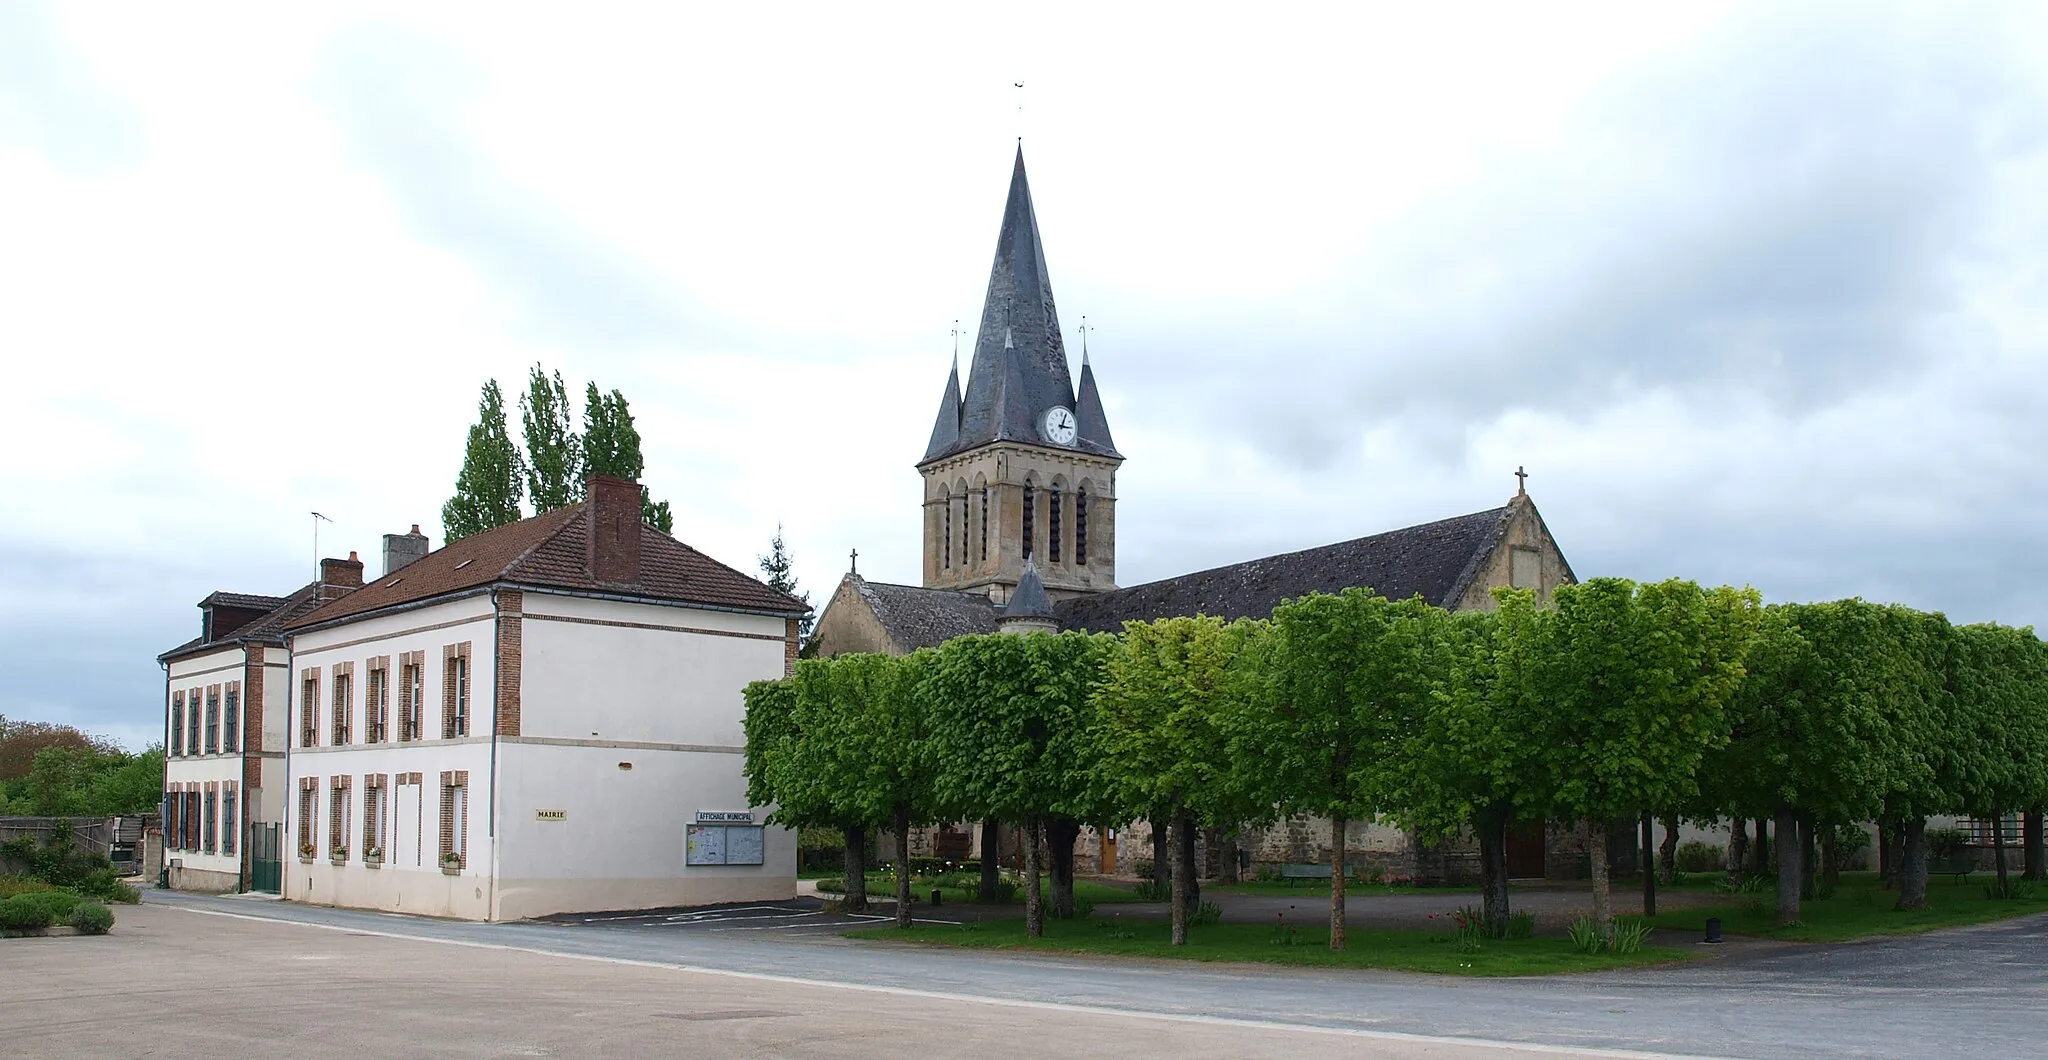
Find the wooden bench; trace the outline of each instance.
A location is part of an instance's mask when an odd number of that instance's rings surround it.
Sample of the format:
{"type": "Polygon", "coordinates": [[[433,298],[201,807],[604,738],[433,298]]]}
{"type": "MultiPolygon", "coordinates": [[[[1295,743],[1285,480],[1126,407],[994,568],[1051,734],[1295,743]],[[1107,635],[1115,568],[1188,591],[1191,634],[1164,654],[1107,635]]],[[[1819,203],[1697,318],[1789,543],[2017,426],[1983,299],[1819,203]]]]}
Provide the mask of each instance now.
{"type": "Polygon", "coordinates": [[[1980,870],[1976,851],[1965,851],[1940,858],[1931,860],[1930,873],[1954,875],[1960,883],[1967,883],[1969,874],[1980,870]]]}
{"type": "Polygon", "coordinates": [[[1332,867],[1327,864],[1286,863],[1281,866],[1280,875],[1290,888],[1298,880],[1306,880],[1329,881],[1332,877],[1332,867]]]}

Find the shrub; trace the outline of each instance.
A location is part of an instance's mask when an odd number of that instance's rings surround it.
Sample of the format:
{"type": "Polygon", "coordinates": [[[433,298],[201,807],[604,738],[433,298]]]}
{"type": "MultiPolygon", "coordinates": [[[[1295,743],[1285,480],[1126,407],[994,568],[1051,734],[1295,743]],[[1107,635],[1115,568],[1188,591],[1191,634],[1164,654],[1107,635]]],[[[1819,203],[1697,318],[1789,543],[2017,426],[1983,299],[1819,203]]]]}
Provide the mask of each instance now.
{"type": "Polygon", "coordinates": [[[815,887],[820,893],[829,894],[844,894],[846,889],[845,880],[841,878],[826,878],[815,881],[815,887]]]}
{"type": "Polygon", "coordinates": [[[1164,894],[1153,879],[1141,879],[1134,887],[1134,894],[1139,901],[1164,901],[1170,899],[1170,890],[1164,894]]]}
{"type": "Polygon", "coordinates": [[[1604,947],[1604,941],[1600,936],[1597,926],[1591,917],[1581,917],[1574,921],[1570,926],[1567,933],[1569,941],[1575,952],[1586,955],[1598,954],[1604,947]]]}
{"type": "Polygon", "coordinates": [[[2032,900],[2036,895],[2036,887],[2033,882],[2022,879],[2009,879],[2002,885],[1995,880],[1984,887],[1987,900],[2016,900],[2021,901],[2032,900]]]}
{"type": "Polygon", "coordinates": [[[1932,856],[1945,859],[1957,856],[1967,852],[1969,845],[1969,833],[1958,829],[1928,829],[1925,833],[1925,842],[1929,852],[1932,856]]]}
{"type": "Polygon", "coordinates": [[[0,900],[19,894],[41,892],[53,889],[52,885],[39,880],[20,876],[0,876],[0,900]]]}
{"type": "Polygon", "coordinates": [[[1702,841],[1692,840],[1680,844],[1675,853],[1675,866],[1678,871],[1688,873],[1703,873],[1716,871],[1725,867],[1725,849],[1702,841]]]}
{"type": "Polygon", "coordinates": [[[31,900],[31,895],[18,895],[0,901],[0,931],[32,931],[46,928],[53,922],[49,912],[41,903],[31,900]]]}
{"type": "Polygon", "coordinates": [[[1650,925],[1644,921],[1633,919],[1617,919],[1614,925],[1613,935],[1608,942],[1608,951],[1621,955],[1632,955],[1639,951],[1650,933],[1650,925]]]}
{"type": "Polygon", "coordinates": [[[1205,901],[1199,903],[1197,907],[1190,915],[1188,923],[1192,926],[1207,926],[1216,924],[1220,922],[1221,912],[1220,906],[1215,903],[1205,901]]]}
{"type": "Polygon", "coordinates": [[[88,935],[102,935],[108,933],[114,922],[114,915],[106,905],[95,902],[84,902],[77,905],[69,919],[69,924],[81,934],[88,935]]]}
{"type": "Polygon", "coordinates": [[[1535,922],[1535,914],[1528,912],[1512,913],[1508,918],[1506,928],[1505,938],[1509,940],[1523,940],[1533,937],[1535,922]]]}

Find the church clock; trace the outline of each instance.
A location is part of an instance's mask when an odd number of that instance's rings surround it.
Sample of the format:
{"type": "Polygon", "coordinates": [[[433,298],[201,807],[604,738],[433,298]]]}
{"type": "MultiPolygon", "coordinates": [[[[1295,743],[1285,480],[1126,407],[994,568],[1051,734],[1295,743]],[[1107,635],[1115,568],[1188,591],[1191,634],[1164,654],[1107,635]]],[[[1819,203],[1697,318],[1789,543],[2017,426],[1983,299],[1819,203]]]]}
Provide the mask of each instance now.
{"type": "Polygon", "coordinates": [[[1042,435],[1046,440],[1059,445],[1070,445],[1074,442],[1077,432],[1076,420],[1072,412],[1064,407],[1056,406],[1046,412],[1042,425],[1042,435]]]}

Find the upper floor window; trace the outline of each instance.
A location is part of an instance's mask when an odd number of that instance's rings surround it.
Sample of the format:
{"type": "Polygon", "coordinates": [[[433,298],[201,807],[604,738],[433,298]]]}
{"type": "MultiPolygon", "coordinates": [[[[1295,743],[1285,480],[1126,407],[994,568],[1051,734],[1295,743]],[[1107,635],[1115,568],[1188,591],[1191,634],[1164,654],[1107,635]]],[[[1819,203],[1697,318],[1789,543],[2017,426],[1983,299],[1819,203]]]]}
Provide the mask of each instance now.
{"type": "Polygon", "coordinates": [[[201,724],[202,720],[201,703],[201,690],[194,688],[190,694],[186,716],[187,728],[185,742],[188,754],[197,755],[202,753],[201,724]]]}
{"type": "Polygon", "coordinates": [[[170,754],[174,756],[184,755],[184,716],[185,710],[183,692],[173,693],[169,729],[171,745],[170,754]]]}
{"type": "Polygon", "coordinates": [[[388,721],[388,672],[381,666],[373,664],[366,674],[365,699],[365,743],[380,743],[385,741],[388,721]]]}
{"type": "Polygon", "coordinates": [[[423,662],[418,653],[405,657],[401,667],[401,679],[398,726],[398,739],[403,742],[422,739],[423,662]]]}
{"type": "Polygon", "coordinates": [[[223,750],[229,753],[237,753],[240,748],[241,711],[240,706],[241,693],[239,687],[230,686],[224,694],[221,737],[223,750]]]}
{"type": "Polygon", "coordinates": [[[319,692],[319,683],[316,671],[308,670],[302,678],[301,698],[300,746],[309,748],[317,745],[318,728],[317,723],[317,707],[319,692]]]}
{"type": "Polygon", "coordinates": [[[333,696],[332,741],[335,746],[344,746],[352,742],[352,673],[342,669],[333,676],[333,696]]]}
{"type": "Polygon", "coordinates": [[[216,687],[208,689],[205,702],[204,737],[206,753],[211,754],[219,752],[220,734],[220,690],[216,687]]]}
{"type": "Polygon", "coordinates": [[[457,645],[450,645],[444,651],[444,694],[443,739],[467,736],[470,728],[471,645],[468,641],[457,645]]]}

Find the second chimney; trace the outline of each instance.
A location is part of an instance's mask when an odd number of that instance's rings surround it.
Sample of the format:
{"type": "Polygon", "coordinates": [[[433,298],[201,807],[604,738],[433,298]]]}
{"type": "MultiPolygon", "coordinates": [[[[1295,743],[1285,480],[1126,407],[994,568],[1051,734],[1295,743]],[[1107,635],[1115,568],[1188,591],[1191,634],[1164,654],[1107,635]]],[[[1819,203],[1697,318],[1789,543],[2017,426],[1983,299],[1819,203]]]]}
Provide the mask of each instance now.
{"type": "Polygon", "coordinates": [[[640,577],[640,553],[642,514],[640,486],[635,482],[604,475],[592,475],[588,481],[586,507],[587,526],[586,553],[589,571],[594,579],[607,582],[637,582],[640,577]]]}
{"type": "Polygon", "coordinates": [[[322,602],[336,599],[362,586],[363,565],[356,552],[352,551],[347,559],[325,558],[321,560],[320,586],[317,592],[318,597],[322,602]]]}
{"type": "Polygon", "coordinates": [[[383,536],[383,576],[387,577],[408,565],[426,556],[430,550],[430,540],[421,533],[418,524],[413,524],[409,534],[387,534],[383,536]]]}

